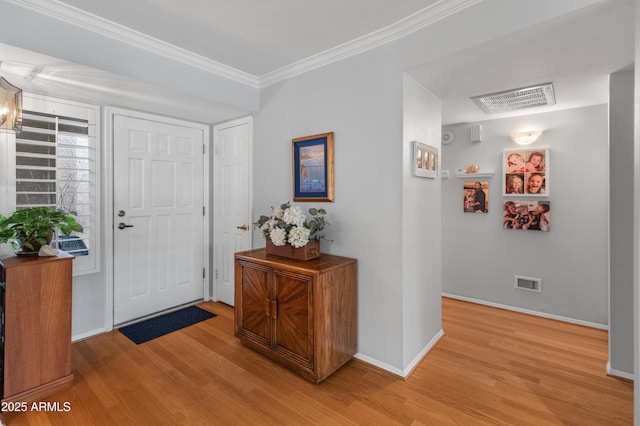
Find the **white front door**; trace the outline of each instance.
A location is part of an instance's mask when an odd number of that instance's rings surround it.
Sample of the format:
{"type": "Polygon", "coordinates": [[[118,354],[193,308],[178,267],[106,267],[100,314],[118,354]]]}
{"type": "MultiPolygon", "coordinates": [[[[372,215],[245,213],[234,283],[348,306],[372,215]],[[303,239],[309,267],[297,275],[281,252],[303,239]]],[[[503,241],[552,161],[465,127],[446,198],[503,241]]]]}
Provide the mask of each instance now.
{"type": "Polygon", "coordinates": [[[114,326],[204,298],[204,251],[208,240],[204,234],[204,190],[204,131],[202,127],[172,124],[124,115],[113,114],[114,187],[114,230],[114,326]]]}
{"type": "Polygon", "coordinates": [[[229,305],[234,306],[234,253],[250,249],[252,228],[250,198],[250,186],[251,170],[250,166],[252,122],[250,117],[214,126],[214,270],[214,298],[229,305]]]}

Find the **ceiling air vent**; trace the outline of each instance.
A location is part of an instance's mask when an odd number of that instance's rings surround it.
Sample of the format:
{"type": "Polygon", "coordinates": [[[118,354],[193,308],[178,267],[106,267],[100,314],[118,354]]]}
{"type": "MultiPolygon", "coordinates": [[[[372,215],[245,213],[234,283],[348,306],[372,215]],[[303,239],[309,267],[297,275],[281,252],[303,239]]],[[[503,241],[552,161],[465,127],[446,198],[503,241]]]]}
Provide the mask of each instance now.
{"type": "Polygon", "coordinates": [[[552,82],[538,85],[495,93],[472,97],[471,100],[483,110],[487,114],[503,113],[528,108],[555,105],[555,97],[552,82]]]}

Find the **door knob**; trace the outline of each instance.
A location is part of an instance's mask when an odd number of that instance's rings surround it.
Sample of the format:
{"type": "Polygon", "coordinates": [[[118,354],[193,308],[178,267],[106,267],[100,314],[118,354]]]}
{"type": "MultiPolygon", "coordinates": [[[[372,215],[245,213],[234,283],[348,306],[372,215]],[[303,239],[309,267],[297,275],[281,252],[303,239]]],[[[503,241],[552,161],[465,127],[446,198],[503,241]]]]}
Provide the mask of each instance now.
{"type": "Polygon", "coordinates": [[[123,223],[119,223],[118,225],[118,229],[122,229],[121,230],[126,228],[133,227],[134,227],[134,225],[130,225],[123,223]]]}
{"type": "Polygon", "coordinates": [[[244,231],[248,230],[248,226],[245,224],[241,225],[243,226],[237,226],[237,229],[244,230],[244,231]]]}

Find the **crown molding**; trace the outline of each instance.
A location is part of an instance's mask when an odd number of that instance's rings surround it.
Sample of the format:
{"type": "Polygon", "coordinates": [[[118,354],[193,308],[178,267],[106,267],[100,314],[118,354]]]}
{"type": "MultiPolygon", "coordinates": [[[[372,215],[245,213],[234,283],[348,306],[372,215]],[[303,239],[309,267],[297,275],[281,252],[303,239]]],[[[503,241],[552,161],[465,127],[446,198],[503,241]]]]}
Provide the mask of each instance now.
{"type": "Polygon", "coordinates": [[[258,77],[260,87],[264,87],[336,62],[367,51],[399,39],[418,31],[436,22],[484,0],[442,0],[386,27],[322,52],[258,77]]]}
{"type": "Polygon", "coordinates": [[[82,10],[56,0],[5,0],[41,14],[46,15],[75,26],[139,48],[176,61],[254,88],[258,88],[258,78],[255,76],[181,48],[82,10]]]}
{"type": "Polygon", "coordinates": [[[404,37],[484,0],[441,0],[393,24],[320,53],[306,58],[261,76],[256,76],[199,55],[77,8],[57,0],[4,0],[9,2],[75,26],[191,66],[224,78],[258,89],[342,60],[404,37]]]}

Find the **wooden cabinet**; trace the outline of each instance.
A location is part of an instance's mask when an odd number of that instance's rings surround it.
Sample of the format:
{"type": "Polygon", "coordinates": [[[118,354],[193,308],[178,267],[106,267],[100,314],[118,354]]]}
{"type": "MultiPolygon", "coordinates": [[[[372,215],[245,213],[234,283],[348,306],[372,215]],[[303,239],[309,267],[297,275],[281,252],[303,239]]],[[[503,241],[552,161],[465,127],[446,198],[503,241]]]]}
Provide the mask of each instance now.
{"type": "Polygon", "coordinates": [[[293,369],[307,379],[319,383],[352,358],[357,349],[357,271],[355,259],[323,254],[317,260],[301,261],[267,255],[264,249],[258,249],[235,254],[235,331],[243,344],[293,369]]]}
{"type": "Polygon", "coordinates": [[[60,251],[57,257],[12,257],[0,260],[0,292],[2,301],[3,315],[1,342],[2,376],[2,402],[32,402],[49,396],[73,385],[73,375],[71,371],[71,311],[72,289],[72,256],[60,251]]]}

